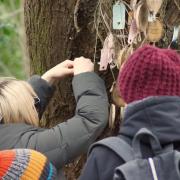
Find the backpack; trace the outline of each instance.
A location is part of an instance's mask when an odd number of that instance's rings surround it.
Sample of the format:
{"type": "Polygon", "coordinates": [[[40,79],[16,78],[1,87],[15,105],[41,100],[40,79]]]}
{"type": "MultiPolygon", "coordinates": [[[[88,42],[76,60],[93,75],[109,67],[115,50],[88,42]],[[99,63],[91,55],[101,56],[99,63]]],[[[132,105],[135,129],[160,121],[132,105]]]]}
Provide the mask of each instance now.
{"type": "Polygon", "coordinates": [[[119,166],[115,168],[113,180],[145,180],[143,179],[150,180],[180,180],[180,152],[174,150],[172,144],[166,146],[162,148],[162,147],[157,137],[149,130],[145,128],[143,128],[138,131],[134,137],[131,145],[130,145],[120,137],[113,137],[107,138],[96,143],[90,148],[90,152],[95,146],[103,146],[108,148],[119,156],[124,162],[124,164],[119,166]],[[153,157],[143,158],[142,154],[141,149],[142,142],[144,138],[148,138],[151,149],[153,153],[153,157]]]}

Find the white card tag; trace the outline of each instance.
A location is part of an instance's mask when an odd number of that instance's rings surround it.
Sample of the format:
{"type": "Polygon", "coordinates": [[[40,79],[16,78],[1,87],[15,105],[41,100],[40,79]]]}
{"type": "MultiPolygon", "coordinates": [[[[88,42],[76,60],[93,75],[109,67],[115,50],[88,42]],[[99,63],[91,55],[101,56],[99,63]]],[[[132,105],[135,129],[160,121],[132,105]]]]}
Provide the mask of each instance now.
{"type": "Polygon", "coordinates": [[[126,8],[125,4],[121,2],[117,2],[117,3],[113,5],[113,29],[117,30],[121,29],[125,29],[125,16],[126,8]]]}
{"type": "Polygon", "coordinates": [[[107,70],[109,58],[108,60],[109,53],[108,55],[108,50],[109,49],[105,48],[101,50],[100,66],[100,69],[98,70],[102,71],[107,70]]]}
{"type": "Polygon", "coordinates": [[[180,30],[180,26],[175,26],[174,29],[172,42],[177,41],[179,34],[180,30]]]}
{"type": "Polygon", "coordinates": [[[149,12],[148,18],[148,22],[152,22],[156,21],[156,14],[152,12],[149,12]]]}

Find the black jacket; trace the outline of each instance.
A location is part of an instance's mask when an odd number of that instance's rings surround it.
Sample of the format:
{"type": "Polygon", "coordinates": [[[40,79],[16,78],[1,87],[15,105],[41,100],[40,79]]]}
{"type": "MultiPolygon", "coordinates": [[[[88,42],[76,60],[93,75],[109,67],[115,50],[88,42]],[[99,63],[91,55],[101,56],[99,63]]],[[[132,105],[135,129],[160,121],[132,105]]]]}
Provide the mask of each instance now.
{"type": "MultiPolygon", "coordinates": [[[[128,105],[125,111],[122,127],[120,129],[119,136],[124,139],[127,143],[131,143],[133,137],[139,129],[145,127],[152,131],[159,139],[162,145],[166,145],[172,143],[174,144],[175,149],[180,150],[180,97],[175,97],[163,96],[161,97],[151,97],[142,101],[134,103],[128,105]]],[[[123,160],[110,150],[105,147],[96,146],[92,151],[89,156],[87,162],[80,178],[80,180],[112,180],[114,169],[118,166],[124,164],[123,160]]],[[[152,152],[145,145],[142,150],[143,155],[145,156],[152,152]]]]}
{"type": "MultiPolygon", "coordinates": [[[[67,122],[61,123],[54,127],[50,129],[37,128],[29,125],[23,124],[0,124],[0,150],[18,148],[28,148],[36,150],[41,152],[46,155],[51,162],[55,165],[57,169],[61,168],[66,164],[70,162],[82,153],[86,152],[88,148],[103,130],[107,123],[108,117],[108,101],[106,91],[103,80],[99,76],[94,73],[88,72],[90,73],[85,73],[75,76],[73,80],[73,89],[75,97],[77,103],[75,115],[70,119],[67,122]]],[[[40,99],[41,104],[40,107],[40,117],[43,112],[49,100],[53,94],[54,89],[43,80],[40,77],[36,76],[31,78],[30,83],[36,92],[40,99]]]]}

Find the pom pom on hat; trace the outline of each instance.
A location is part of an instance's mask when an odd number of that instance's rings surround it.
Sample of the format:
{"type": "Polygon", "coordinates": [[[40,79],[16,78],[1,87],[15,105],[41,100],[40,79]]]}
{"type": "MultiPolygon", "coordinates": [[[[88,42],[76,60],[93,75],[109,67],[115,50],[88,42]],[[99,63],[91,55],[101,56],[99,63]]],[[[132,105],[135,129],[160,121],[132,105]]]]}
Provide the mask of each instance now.
{"type": "Polygon", "coordinates": [[[180,56],[174,50],[166,49],[162,49],[148,45],[143,46],[145,47],[140,48],[133,53],[126,62],[121,70],[119,74],[118,81],[118,85],[120,92],[121,96],[127,104],[137,100],[141,100],[150,96],[180,96],[180,56]]]}

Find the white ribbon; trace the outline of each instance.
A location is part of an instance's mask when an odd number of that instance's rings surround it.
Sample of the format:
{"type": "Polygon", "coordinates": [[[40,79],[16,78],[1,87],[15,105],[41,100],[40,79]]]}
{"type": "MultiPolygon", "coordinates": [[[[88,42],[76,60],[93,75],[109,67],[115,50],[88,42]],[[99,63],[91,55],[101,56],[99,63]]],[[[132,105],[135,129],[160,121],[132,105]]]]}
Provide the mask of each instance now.
{"type": "Polygon", "coordinates": [[[153,177],[154,180],[158,180],[158,178],[156,170],[153,159],[151,158],[148,159],[150,165],[153,177]]]}

